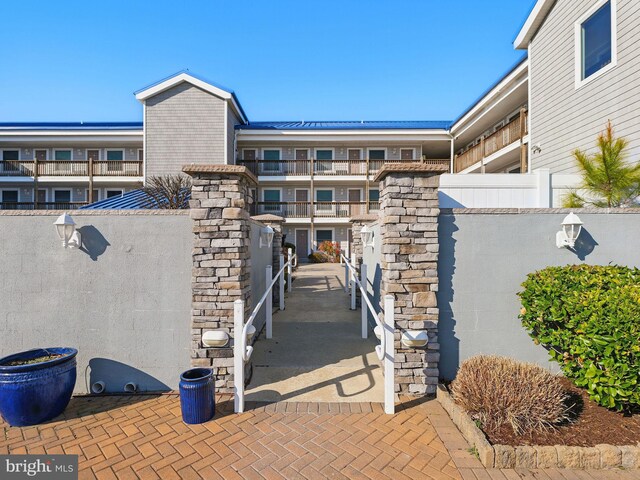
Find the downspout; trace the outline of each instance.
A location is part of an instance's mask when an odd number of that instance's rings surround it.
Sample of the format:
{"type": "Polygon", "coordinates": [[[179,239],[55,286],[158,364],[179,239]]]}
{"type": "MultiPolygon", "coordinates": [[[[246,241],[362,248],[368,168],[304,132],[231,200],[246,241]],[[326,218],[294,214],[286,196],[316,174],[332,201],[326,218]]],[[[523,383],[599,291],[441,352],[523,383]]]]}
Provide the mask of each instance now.
{"type": "Polygon", "coordinates": [[[455,138],[451,132],[449,132],[450,140],[451,140],[450,153],[450,173],[453,174],[454,172],[454,168],[455,148],[455,138]]]}

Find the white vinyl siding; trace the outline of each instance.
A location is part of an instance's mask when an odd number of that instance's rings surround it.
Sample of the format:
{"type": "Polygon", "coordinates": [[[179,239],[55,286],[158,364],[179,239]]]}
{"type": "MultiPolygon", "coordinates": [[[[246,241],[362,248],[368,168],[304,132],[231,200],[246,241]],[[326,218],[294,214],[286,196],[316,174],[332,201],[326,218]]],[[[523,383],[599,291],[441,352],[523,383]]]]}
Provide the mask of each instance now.
{"type": "Polygon", "coordinates": [[[640,156],[640,83],[637,78],[640,67],[640,55],[637,50],[638,32],[637,26],[640,21],[640,2],[633,0],[619,0],[611,5],[617,5],[617,66],[577,89],[575,82],[575,31],[573,26],[599,2],[591,0],[569,0],[562,2],[557,2],[531,43],[529,51],[531,92],[530,101],[530,145],[540,145],[541,153],[532,153],[530,160],[532,170],[548,167],[552,173],[578,173],[578,168],[571,154],[576,148],[594,152],[597,135],[604,130],[608,120],[612,121],[617,136],[625,137],[629,142],[628,158],[635,162],[640,156]]]}

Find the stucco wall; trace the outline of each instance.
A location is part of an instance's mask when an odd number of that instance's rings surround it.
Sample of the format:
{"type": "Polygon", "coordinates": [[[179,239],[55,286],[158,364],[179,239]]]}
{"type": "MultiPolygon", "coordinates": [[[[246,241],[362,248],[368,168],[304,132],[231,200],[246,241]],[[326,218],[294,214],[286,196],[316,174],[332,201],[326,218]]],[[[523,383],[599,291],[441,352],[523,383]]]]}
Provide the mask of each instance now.
{"type": "MultiPolygon", "coordinates": [[[[273,257],[272,248],[266,246],[260,247],[260,233],[264,225],[255,221],[251,221],[251,244],[250,248],[251,256],[251,294],[250,299],[252,311],[260,300],[265,291],[267,283],[266,278],[266,267],[272,264],[273,257]]],[[[254,325],[259,333],[266,321],[265,314],[265,306],[263,305],[254,321],[254,325]]],[[[272,275],[278,273],[272,267],[272,275]]]]}
{"type": "Polygon", "coordinates": [[[186,213],[71,212],[85,244],[82,251],[63,248],[52,224],[60,212],[32,212],[25,214],[5,211],[0,213],[0,325],[0,356],[37,347],[68,346],[79,348],[76,392],[86,392],[89,385],[97,380],[105,380],[108,391],[121,391],[126,382],[135,381],[142,390],[164,390],[177,388],[180,373],[190,367],[191,259],[192,243],[191,221],[186,213]]]}
{"type": "Polygon", "coordinates": [[[577,254],[565,249],[557,249],[554,238],[568,210],[545,210],[458,210],[443,210],[439,218],[439,281],[438,306],[440,310],[439,331],[441,375],[448,380],[454,377],[460,361],[478,354],[497,354],[537,363],[556,371],[556,364],[548,362],[548,354],[542,347],[534,345],[517,318],[521,307],[517,295],[527,274],[549,266],[586,263],[605,265],[610,263],[631,266],[640,266],[640,251],[632,247],[628,240],[640,237],[640,210],[624,213],[587,213],[595,211],[575,211],[585,224],[577,245],[577,254]]]}

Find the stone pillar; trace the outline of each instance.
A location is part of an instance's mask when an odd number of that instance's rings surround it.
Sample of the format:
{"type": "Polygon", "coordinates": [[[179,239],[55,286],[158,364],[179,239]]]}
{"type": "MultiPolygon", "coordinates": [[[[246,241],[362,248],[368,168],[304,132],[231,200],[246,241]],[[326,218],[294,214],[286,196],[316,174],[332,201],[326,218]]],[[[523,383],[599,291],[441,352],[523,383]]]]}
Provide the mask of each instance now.
{"type": "Polygon", "coordinates": [[[367,214],[356,216],[350,219],[352,230],[352,237],[351,250],[350,254],[355,253],[357,257],[357,265],[361,264],[364,252],[362,240],[360,233],[361,230],[364,225],[372,223],[379,219],[377,214],[367,214]]]}
{"type": "Polygon", "coordinates": [[[401,394],[425,395],[435,393],[439,377],[438,310],[436,296],[438,288],[437,262],[438,258],[438,195],[439,175],[447,171],[447,165],[401,164],[397,165],[385,165],[379,172],[375,180],[380,182],[381,206],[380,204],[382,289],[381,296],[392,294],[395,300],[395,391],[401,394]],[[428,332],[429,342],[425,348],[409,348],[402,345],[401,336],[405,330],[420,330],[428,332]]]}
{"type": "Polygon", "coordinates": [[[195,367],[209,367],[213,369],[217,392],[233,393],[233,347],[234,301],[241,299],[245,301],[245,321],[250,313],[250,218],[248,210],[251,201],[250,188],[255,187],[257,180],[245,167],[232,165],[188,165],[182,171],[194,177],[190,203],[194,234],[192,280],[192,341],[191,364],[195,367]],[[232,337],[229,344],[222,348],[207,348],[202,343],[202,333],[209,330],[224,330],[232,337]]]}

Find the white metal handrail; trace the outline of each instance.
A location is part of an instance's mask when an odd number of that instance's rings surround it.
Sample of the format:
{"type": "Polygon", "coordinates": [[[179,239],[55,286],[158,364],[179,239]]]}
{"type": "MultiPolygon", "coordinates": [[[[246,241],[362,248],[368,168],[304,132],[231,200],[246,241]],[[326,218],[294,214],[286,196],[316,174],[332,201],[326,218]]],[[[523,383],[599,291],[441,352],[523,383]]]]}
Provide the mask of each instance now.
{"type": "Polygon", "coordinates": [[[384,368],[384,409],[386,414],[393,414],[395,410],[395,383],[395,372],[394,359],[395,353],[394,342],[395,320],[395,303],[393,295],[385,295],[384,300],[384,310],[385,324],[381,322],[377,313],[370,302],[366,286],[368,286],[367,267],[364,263],[360,265],[361,271],[361,278],[357,279],[356,262],[356,257],[353,253],[351,261],[341,253],[341,260],[345,266],[345,291],[351,290],[351,310],[356,310],[356,285],[360,289],[361,297],[364,302],[361,306],[361,317],[362,339],[368,338],[368,312],[370,311],[381,332],[380,344],[375,347],[376,353],[384,368]],[[363,307],[366,303],[367,308],[363,307]]]}
{"type": "Polygon", "coordinates": [[[235,386],[234,403],[234,409],[236,413],[244,412],[244,364],[250,360],[254,347],[247,345],[249,330],[263,305],[266,305],[266,339],[272,338],[272,289],[279,280],[279,309],[284,311],[285,307],[284,291],[285,283],[284,273],[287,269],[288,277],[288,291],[292,292],[292,270],[297,261],[297,255],[292,255],[292,249],[288,249],[288,260],[285,264],[283,254],[279,258],[279,270],[275,276],[272,275],[272,265],[267,265],[266,270],[266,286],[264,294],[254,308],[246,323],[244,321],[244,310],[245,302],[239,299],[234,302],[234,382],[235,386]]]}

